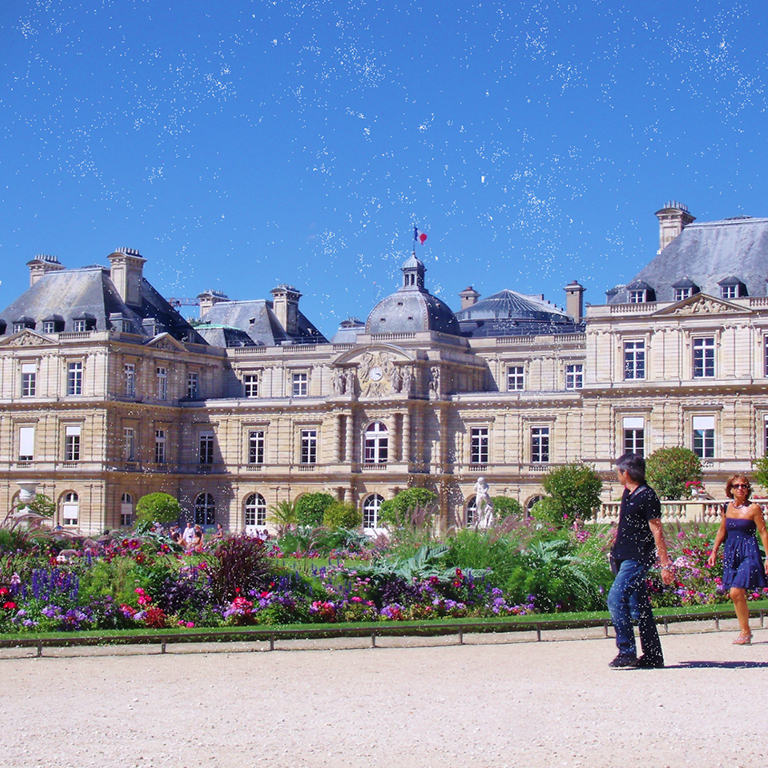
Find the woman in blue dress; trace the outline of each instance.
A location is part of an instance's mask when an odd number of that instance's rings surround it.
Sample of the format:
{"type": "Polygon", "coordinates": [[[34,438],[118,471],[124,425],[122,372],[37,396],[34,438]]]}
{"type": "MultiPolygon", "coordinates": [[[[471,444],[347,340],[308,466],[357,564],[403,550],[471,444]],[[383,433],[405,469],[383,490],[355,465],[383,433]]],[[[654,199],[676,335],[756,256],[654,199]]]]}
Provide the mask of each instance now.
{"type": "Polygon", "coordinates": [[[730,588],[730,596],[733,601],[741,632],[733,643],[737,645],[750,645],[752,636],[749,623],[749,612],[746,596],[746,591],[765,587],[768,570],[768,558],[762,560],[755,533],[759,533],[765,553],[768,554],[768,533],[760,505],[750,502],[751,486],[748,479],[742,475],[734,475],[726,483],[726,495],[732,500],[725,508],[708,562],[710,566],[714,565],[719,547],[725,541],[723,557],[723,586],[730,588]]]}

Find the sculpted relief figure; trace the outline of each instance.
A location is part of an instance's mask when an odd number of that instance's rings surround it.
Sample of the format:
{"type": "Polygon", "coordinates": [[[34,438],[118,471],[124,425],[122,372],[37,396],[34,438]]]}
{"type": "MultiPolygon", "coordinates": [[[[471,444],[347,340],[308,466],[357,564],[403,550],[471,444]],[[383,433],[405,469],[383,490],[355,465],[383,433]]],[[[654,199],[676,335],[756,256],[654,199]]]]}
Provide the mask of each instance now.
{"type": "Polygon", "coordinates": [[[435,366],[430,369],[430,390],[434,392],[435,394],[439,394],[440,390],[440,367],[435,366]]]}
{"type": "Polygon", "coordinates": [[[333,393],[337,395],[341,395],[345,394],[346,388],[346,381],[345,372],[340,369],[335,369],[332,375],[332,381],[333,393]]]}

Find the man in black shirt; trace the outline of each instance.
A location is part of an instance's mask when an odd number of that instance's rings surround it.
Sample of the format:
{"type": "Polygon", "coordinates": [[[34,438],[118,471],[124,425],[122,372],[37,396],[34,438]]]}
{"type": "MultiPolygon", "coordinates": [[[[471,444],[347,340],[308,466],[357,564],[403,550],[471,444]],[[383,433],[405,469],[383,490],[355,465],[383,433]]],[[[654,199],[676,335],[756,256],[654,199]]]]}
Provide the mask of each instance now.
{"type": "Polygon", "coordinates": [[[664,666],[662,650],[646,587],[646,578],[649,568],[655,563],[657,550],[662,568],[662,579],[665,584],[673,583],[673,575],[662,527],[660,503],[656,494],[645,482],[645,460],[640,456],[628,452],[616,461],[617,478],[624,486],[617,532],[611,553],[616,575],[614,583],[608,595],[608,605],[615,631],[619,654],[609,665],[614,668],[636,667],[647,668],[660,668],[664,666]],[[639,633],[643,656],[637,658],[634,632],[631,621],[631,607],[637,609],[639,633]]]}

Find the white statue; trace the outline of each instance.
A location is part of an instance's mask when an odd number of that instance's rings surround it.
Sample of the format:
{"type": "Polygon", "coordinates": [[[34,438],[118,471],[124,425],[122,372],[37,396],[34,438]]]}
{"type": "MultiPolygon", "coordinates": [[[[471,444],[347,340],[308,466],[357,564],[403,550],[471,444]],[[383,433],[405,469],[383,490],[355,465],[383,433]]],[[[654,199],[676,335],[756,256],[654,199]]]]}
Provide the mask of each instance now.
{"type": "Polygon", "coordinates": [[[479,477],[475,485],[475,527],[485,529],[489,528],[493,525],[494,519],[494,514],[493,507],[490,496],[490,488],[484,477],[479,477]]]}

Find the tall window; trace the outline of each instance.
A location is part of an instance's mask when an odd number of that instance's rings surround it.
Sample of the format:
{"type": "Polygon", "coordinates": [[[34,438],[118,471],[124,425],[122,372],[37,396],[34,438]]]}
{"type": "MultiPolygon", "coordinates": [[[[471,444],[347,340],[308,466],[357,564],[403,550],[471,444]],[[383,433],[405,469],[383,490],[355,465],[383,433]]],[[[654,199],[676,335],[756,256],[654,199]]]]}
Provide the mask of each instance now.
{"type": "Polygon", "coordinates": [[[36,363],[22,363],[21,368],[21,393],[22,397],[34,397],[36,393],[36,363]]]}
{"type": "Polygon", "coordinates": [[[207,493],[200,493],[196,499],[195,504],[195,524],[208,526],[214,524],[215,520],[215,503],[212,495],[207,493]]]}
{"type": "Polygon", "coordinates": [[[79,499],[77,493],[73,492],[67,492],[62,498],[62,517],[63,525],[68,526],[77,526],[79,518],[79,499]]]}
{"type": "Polygon", "coordinates": [[[472,496],[468,501],[466,505],[465,515],[466,521],[466,526],[469,527],[473,526],[477,521],[477,496],[472,496]]]}
{"type": "Polygon", "coordinates": [[[80,361],[76,361],[68,363],[67,376],[67,394],[71,396],[76,395],[82,395],[83,363],[80,361]]]}
{"type": "Polygon", "coordinates": [[[132,427],[124,427],[123,431],[124,441],[124,460],[130,462],[135,461],[135,429],[132,427]]]}
{"type": "Polygon", "coordinates": [[[624,344],[624,376],[625,380],[645,379],[645,342],[641,340],[639,341],[626,341],[624,344]]]}
{"type": "Polygon", "coordinates": [[[470,463],[474,465],[484,465],[488,463],[489,455],[489,427],[472,427],[470,434],[470,463]]]}
{"type": "Polygon", "coordinates": [[[566,367],[566,371],[565,386],[567,390],[581,389],[583,386],[583,364],[568,364],[566,367]]]}
{"type": "Polygon", "coordinates": [[[547,426],[531,427],[531,459],[532,463],[548,463],[550,454],[550,428],[547,426]]]}
{"type": "Polygon", "coordinates": [[[693,451],[699,458],[704,459],[714,458],[715,452],[715,429],[714,416],[693,416],[693,451]]]}
{"type": "Polygon", "coordinates": [[[125,396],[130,397],[135,397],[136,393],[136,373],[135,364],[129,363],[124,365],[124,386],[125,396]]]}
{"type": "Polygon", "coordinates": [[[624,417],[623,424],[624,453],[633,453],[641,456],[645,455],[644,417],[624,417]]]}
{"type": "Polygon", "coordinates": [[[121,497],[121,527],[128,527],[132,525],[133,521],[133,499],[130,493],[124,493],[121,497]]]}
{"type": "Polygon", "coordinates": [[[300,463],[305,464],[313,464],[317,463],[317,429],[303,429],[301,432],[301,440],[300,463]]]}
{"type": "Polygon", "coordinates": [[[187,378],[187,398],[193,400],[198,398],[199,394],[199,373],[195,372],[189,372],[187,378]]]}
{"type": "Polygon", "coordinates": [[[253,493],[248,496],[245,501],[245,523],[246,527],[262,527],[266,525],[266,520],[267,506],[264,498],[261,494],[253,493]]]}
{"type": "Polygon", "coordinates": [[[385,464],[388,460],[388,431],[386,426],[382,423],[377,421],[370,424],[366,429],[364,441],[364,463],[369,464],[385,464]]]}
{"type": "Polygon", "coordinates": [[[366,497],[363,506],[363,529],[374,529],[378,527],[380,510],[382,504],[384,500],[382,496],[376,494],[366,497]]]}
{"type": "Polygon", "coordinates": [[[156,374],[157,399],[163,401],[167,400],[168,396],[168,371],[166,367],[156,367],[156,374]]]}
{"type": "Polygon", "coordinates": [[[293,385],[292,392],[294,397],[303,397],[308,395],[308,373],[293,373],[293,385]]]}
{"type": "Polygon", "coordinates": [[[525,389],[525,371],[524,366],[507,366],[507,391],[517,391],[525,389]]]}
{"type": "Polygon", "coordinates": [[[213,464],[214,458],[214,432],[201,432],[199,436],[199,465],[209,465],[213,464]]]}
{"type": "Polygon", "coordinates": [[[250,430],[248,434],[248,464],[263,464],[265,459],[265,434],[264,430],[250,430]]]}
{"type": "Polygon", "coordinates": [[[246,374],[243,379],[244,389],[244,394],[246,398],[258,398],[259,378],[258,374],[246,374]]]}
{"type": "Polygon", "coordinates": [[[693,341],[693,378],[711,378],[715,376],[715,340],[710,336],[705,338],[695,338],[693,341]]]}
{"type": "Polygon", "coordinates": [[[64,460],[68,462],[80,461],[81,449],[81,426],[69,425],[65,427],[65,443],[64,460]]]}
{"type": "Polygon", "coordinates": [[[167,442],[165,429],[155,429],[155,464],[166,464],[166,448],[167,442]]]}
{"type": "Polygon", "coordinates": [[[18,460],[21,462],[34,461],[35,426],[24,426],[19,428],[19,447],[18,460]]]}

